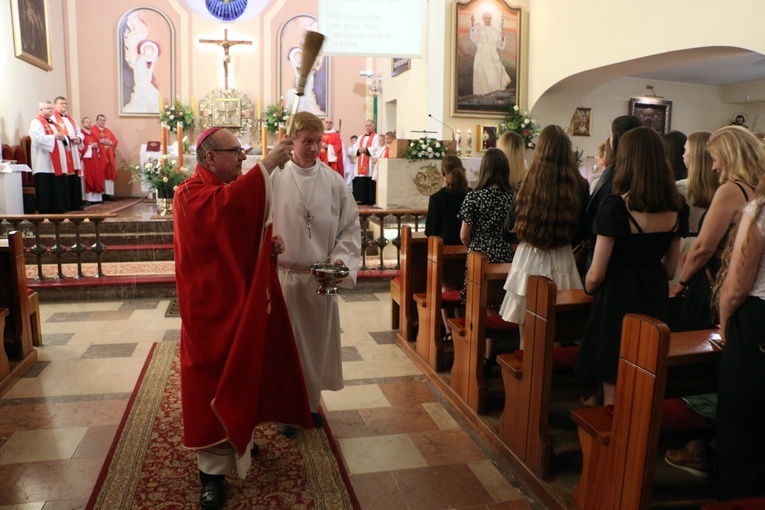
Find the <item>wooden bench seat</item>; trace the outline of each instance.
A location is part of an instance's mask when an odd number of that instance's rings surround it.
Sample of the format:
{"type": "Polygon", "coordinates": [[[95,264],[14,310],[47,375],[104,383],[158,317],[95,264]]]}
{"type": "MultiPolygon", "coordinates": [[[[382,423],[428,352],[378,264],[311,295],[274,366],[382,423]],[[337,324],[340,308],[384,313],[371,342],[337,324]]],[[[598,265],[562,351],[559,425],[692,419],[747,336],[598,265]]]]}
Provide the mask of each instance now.
{"type": "Polygon", "coordinates": [[[414,295],[418,318],[418,329],[416,337],[416,353],[435,371],[441,371],[447,368],[444,354],[445,348],[444,344],[441,340],[441,334],[443,321],[441,312],[442,308],[452,308],[459,307],[459,292],[456,293],[456,300],[453,292],[449,304],[445,301],[442,291],[444,282],[451,281],[463,281],[465,268],[465,259],[468,252],[466,247],[454,245],[444,245],[441,236],[429,236],[428,242],[426,286],[424,291],[414,295]]]}
{"type": "MultiPolygon", "coordinates": [[[[671,334],[667,326],[659,321],[642,315],[628,314],[624,320],[614,406],[576,409],[570,414],[579,427],[578,433],[582,449],[582,474],[574,493],[573,508],[578,509],[646,509],[650,507],[661,425],[662,407],[668,384],[668,372],[679,366],[704,366],[707,361],[719,360],[719,351],[709,343],[709,337],[715,333],[709,330],[671,334]]],[[[702,386],[707,383],[700,377],[702,386]]]]}
{"type": "Polygon", "coordinates": [[[542,276],[529,276],[527,290],[527,308],[525,320],[524,350],[522,360],[514,353],[501,354],[496,358],[502,370],[505,393],[504,409],[500,421],[500,438],[520,460],[524,462],[536,476],[547,477],[553,448],[548,433],[548,422],[555,363],[555,341],[571,342],[581,339],[588,318],[591,299],[581,290],[558,291],[554,281],[542,276]]]}
{"type": "Polygon", "coordinates": [[[413,294],[425,291],[427,271],[427,237],[421,232],[412,232],[410,226],[404,225],[401,230],[400,273],[398,282],[391,281],[391,321],[396,323],[393,329],[398,328],[397,336],[400,342],[414,342],[417,325],[416,305],[413,298],[413,294]]]}
{"type": "Polygon", "coordinates": [[[455,392],[471,410],[478,413],[485,412],[488,389],[484,380],[483,363],[487,337],[498,339],[517,336],[518,325],[503,321],[499,315],[487,315],[487,308],[498,308],[504,297],[503,285],[511,266],[510,263],[489,264],[487,255],[479,252],[469,252],[467,259],[468,266],[465,317],[450,319],[449,324],[454,344],[454,361],[452,366],[450,383],[455,392]]]}
{"type": "MultiPolygon", "coordinates": [[[[27,280],[25,271],[23,237],[20,231],[9,232],[7,239],[0,239],[0,308],[8,309],[3,330],[3,355],[6,359],[0,361],[0,395],[6,390],[32,366],[37,359],[37,351],[33,348],[32,314],[29,309],[30,299],[37,299],[31,297],[27,290],[27,280]]],[[[35,317],[39,319],[39,310],[35,312],[35,317]]]]}

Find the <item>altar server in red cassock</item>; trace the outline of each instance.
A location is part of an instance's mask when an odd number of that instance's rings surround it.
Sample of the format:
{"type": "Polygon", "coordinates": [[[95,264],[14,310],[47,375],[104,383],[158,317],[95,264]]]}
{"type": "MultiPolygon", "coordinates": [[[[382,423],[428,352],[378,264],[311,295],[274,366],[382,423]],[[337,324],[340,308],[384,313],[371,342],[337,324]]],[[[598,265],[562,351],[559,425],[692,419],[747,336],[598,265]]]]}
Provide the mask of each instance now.
{"type": "Polygon", "coordinates": [[[104,179],[103,166],[99,152],[99,140],[92,131],[92,120],[88,117],[83,117],[82,122],[81,133],[82,143],[79,145],[83,168],[84,201],[91,204],[102,202],[102,194],[104,191],[104,179]]]}
{"type": "Polygon", "coordinates": [[[272,197],[267,177],[274,168],[289,161],[292,140],[281,141],[247,175],[242,175],[242,163],[246,158],[236,137],[225,129],[211,128],[201,134],[197,143],[197,166],[194,174],[176,189],[174,200],[174,241],[178,301],[182,320],[181,341],[181,395],[183,415],[183,445],[197,451],[202,489],[200,501],[203,508],[221,508],[225,502],[224,475],[236,470],[243,479],[249,467],[253,428],[259,423],[273,421],[313,428],[295,341],[272,254],[284,252],[284,241],[278,236],[272,237],[271,214],[272,197]]]}
{"type": "Polygon", "coordinates": [[[345,179],[343,143],[339,132],[334,129],[334,122],[331,117],[327,117],[324,121],[325,129],[322,135],[322,148],[319,155],[319,159],[335,171],[345,179]]]}
{"type": "Polygon", "coordinates": [[[93,130],[99,140],[99,151],[103,167],[104,177],[104,187],[103,200],[114,200],[114,184],[116,180],[116,172],[115,155],[118,142],[117,138],[111,130],[105,127],[106,122],[106,118],[102,113],[96,116],[96,125],[93,130]]]}
{"type": "Polygon", "coordinates": [[[66,177],[71,160],[71,153],[66,151],[64,142],[67,138],[59,129],[53,119],[54,107],[51,101],[46,100],[39,103],[39,115],[30,123],[29,134],[31,141],[31,163],[34,175],[35,189],[35,209],[42,214],[67,212],[66,203],[67,194],[66,177]]]}

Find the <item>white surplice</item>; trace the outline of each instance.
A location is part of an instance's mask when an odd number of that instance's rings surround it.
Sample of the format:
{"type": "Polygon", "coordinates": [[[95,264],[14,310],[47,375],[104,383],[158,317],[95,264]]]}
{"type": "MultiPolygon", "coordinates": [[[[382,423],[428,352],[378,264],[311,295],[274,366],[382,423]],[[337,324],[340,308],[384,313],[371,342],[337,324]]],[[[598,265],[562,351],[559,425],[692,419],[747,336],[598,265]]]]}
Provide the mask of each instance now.
{"type": "MultiPolygon", "coordinates": [[[[51,155],[57,143],[58,146],[58,154],[63,174],[67,172],[67,164],[65,148],[62,141],[55,138],[55,134],[47,134],[39,119],[35,118],[31,122],[29,130],[29,135],[31,139],[31,166],[34,173],[54,173],[54,167],[51,159],[51,155]]],[[[58,132],[57,127],[51,124],[54,133],[58,132]]]]}
{"type": "Polygon", "coordinates": [[[290,316],[305,380],[311,411],[316,412],[320,403],[321,390],[338,390],[343,388],[340,342],[339,310],[336,296],[321,295],[316,292],[318,283],[310,272],[310,266],[316,262],[342,260],[352,271],[340,287],[354,288],[361,251],[360,227],[358,209],[352,194],[338,173],[318,161],[311,168],[301,168],[289,161],[283,170],[275,169],[271,177],[274,201],[273,215],[274,235],[281,235],[285,241],[285,252],[278,256],[279,277],[290,316]],[[309,210],[311,217],[310,239],[306,218],[309,210]]]}

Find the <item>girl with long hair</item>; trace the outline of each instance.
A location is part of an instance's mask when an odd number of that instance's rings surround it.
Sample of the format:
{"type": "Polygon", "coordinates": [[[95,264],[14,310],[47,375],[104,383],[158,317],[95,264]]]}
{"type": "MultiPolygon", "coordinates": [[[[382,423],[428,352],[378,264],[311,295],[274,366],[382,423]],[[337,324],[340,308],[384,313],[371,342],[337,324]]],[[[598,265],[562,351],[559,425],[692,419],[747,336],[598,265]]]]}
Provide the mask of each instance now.
{"type": "MultiPolygon", "coordinates": [[[[548,125],[540,133],[530,168],[516,197],[513,230],[520,242],[504,286],[506,293],[499,312],[505,321],[521,324],[525,323],[527,280],[529,275],[544,275],[554,280],[559,290],[582,289],[582,283],[577,269],[572,247],[574,237],[583,222],[582,214],[588,194],[588,183],[578,172],[569,137],[562,128],[556,125],[548,125]]],[[[521,349],[523,346],[523,328],[520,327],[521,349]]]]}
{"type": "Polygon", "coordinates": [[[510,182],[514,189],[518,189],[526,173],[525,152],[525,146],[523,137],[517,133],[512,131],[505,131],[499,138],[497,142],[497,148],[501,149],[508,158],[510,182]]]}
{"type": "MultiPolygon", "coordinates": [[[[666,321],[669,302],[669,280],[676,270],[681,236],[688,235],[688,210],[681,195],[677,192],[672,173],[668,167],[660,137],[656,131],[646,126],[629,130],[622,138],[616,157],[613,194],[603,199],[592,229],[597,236],[592,264],[585,278],[585,292],[595,296],[576,366],[579,374],[598,381],[602,384],[603,404],[613,404],[623,318],[626,313],[641,313],[666,321]]],[[[597,397],[583,399],[584,405],[597,405],[597,397]]]]}
{"type": "Polygon", "coordinates": [[[750,200],[765,171],[765,153],[762,145],[747,129],[737,126],[726,126],[716,131],[709,139],[707,149],[713,160],[712,170],[718,173],[720,185],[715,193],[707,211],[702,217],[700,230],[695,242],[685,258],[680,276],[680,286],[675,295],[684,296],[679,312],[669,324],[672,331],[682,331],[704,329],[717,326],[716,312],[712,309],[712,286],[721,265],[721,255],[725,248],[729,234],[738,222],[743,208],[750,200]]]}

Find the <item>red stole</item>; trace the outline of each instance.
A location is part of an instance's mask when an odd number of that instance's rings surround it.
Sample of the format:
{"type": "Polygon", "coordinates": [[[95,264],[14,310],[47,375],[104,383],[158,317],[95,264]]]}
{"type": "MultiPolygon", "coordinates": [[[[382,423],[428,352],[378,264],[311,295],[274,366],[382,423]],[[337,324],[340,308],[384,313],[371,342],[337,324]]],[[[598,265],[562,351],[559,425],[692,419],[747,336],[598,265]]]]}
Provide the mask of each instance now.
{"type": "MultiPolygon", "coordinates": [[[[58,176],[64,175],[66,172],[61,166],[59,142],[58,140],[54,140],[53,150],[51,153],[51,159],[53,166],[55,175],[58,176]]],[[[41,114],[36,117],[42,125],[46,135],[55,135],[53,124],[41,114]]],[[[73,162],[71,153],[67,151],[66,154],[67,166],[73,168],[73,162]]]]}
{"type": "Polygon", "coordinates": [[[278,279],[278,273],[270,252],[272,229],[265,226],[267,184],[259,165],[227,186],[207,169],[198,165],[193,176],[180,185],[174,196],[175,253],[178,301],[182,319],[181,346],[181,393],[183,413],[183,444],[190,448],[203,448],[228,440],[239,453],[244,453],[257,423],[276,421],[312,428],[309,406],[294,337],[278,279]],[[215,252],[215,258],[204,255],[215,252]],[[244,231],[256,235],[242,235],[244,231]]]}
{"type": "MultiPolygon", "coordinates": [[[[70,138],[70,134],[68,131],[67,123],[65,122],[63,117],[59,113],[54,111],[54,115],[59,132],[60,132],[70,138]]],[[[76,170],[74,167],[74,161],[71,152],[73,149],[71,146],[71,141],[69,141],[70,145],[65,148],[68,168],[68,173],[72,174],[76,174],[76,170]]]]}
{"type": "MultiPolygon", "coordinates": [[[[366,154],[359,154],[357,168],[357,174],[361,176],[369,175],[369,168],[370,158],[369,154],[365,153],[366,154]]],[[[371,147],[376,133],[373,131],[366,135],[363,146],[367,148],[371,147]]],[[[361,141],[360,144],[361,147],[361,141]]]]}
{"type": "Polygon", "coordinates": [[[339,174],[344,178],[344,168],[342,142],[339,133],[335,130],[322,132],[322,141],[323,143],[333,147],[335,153],[336,161],[332,162],[328,161],[328,149],[321,149],[319,156],[320,160],[339,174]]]}
{"type": "Polygon", "coordinates": [[[378,158],[388,158],[389,156],[389,145],[386,145],[380,152],[378,158]]]}

